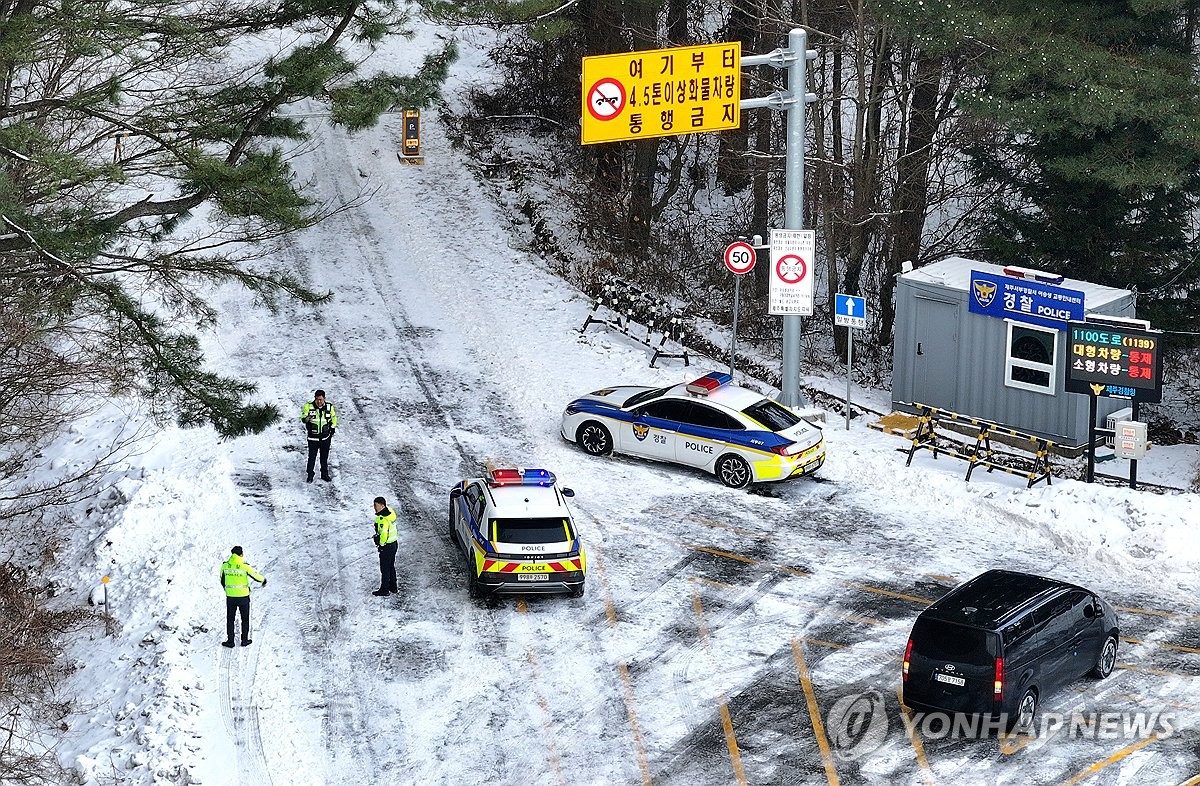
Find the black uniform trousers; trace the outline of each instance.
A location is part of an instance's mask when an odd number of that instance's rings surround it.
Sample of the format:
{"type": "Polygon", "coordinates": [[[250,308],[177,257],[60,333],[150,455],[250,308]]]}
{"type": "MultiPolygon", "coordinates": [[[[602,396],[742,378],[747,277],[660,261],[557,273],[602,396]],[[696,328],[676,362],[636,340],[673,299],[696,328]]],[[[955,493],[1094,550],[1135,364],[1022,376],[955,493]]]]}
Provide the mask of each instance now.
{"type": "Polygon", "coordinates": [[[398,540],[378,547],[381,577],[380,592],[398,592],[395,562],[398,546],[398,540]]]}
{"type": "Polygon", "coordinates": [[[308,451],[307,472],[309,476],[313,475],[317,456],[320,455],[321,472],[323,477],[329,476],[328,459],[331,441],[331,437],[327,437],[322,440],[308,440],[308,451]]]}
{"type": "Polygon", "coordinates": [[[241,621],[241,637],[243,641],[249,640],[250,616],[250,596],[240,597],[227,597],[227,634],[226,641],[234,642],[235,615],[240,611],[241,621]]]}

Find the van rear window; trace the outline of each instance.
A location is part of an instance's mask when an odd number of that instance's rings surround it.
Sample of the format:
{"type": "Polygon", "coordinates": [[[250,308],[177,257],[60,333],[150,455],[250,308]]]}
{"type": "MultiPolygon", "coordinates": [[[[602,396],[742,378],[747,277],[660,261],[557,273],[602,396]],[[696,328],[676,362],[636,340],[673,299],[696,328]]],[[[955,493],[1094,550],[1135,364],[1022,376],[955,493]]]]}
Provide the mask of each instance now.
{"type": "Polygon", "coordinates": [[[491,519],[492,540],[498,542],[524,544],[557,543],[573,540],[568,523],[564,518],[509,518],[509,519],[491,519]]]}
{"type": "Polygon", "coordinates": [[[911,633],[914,653],[935,661],[943,661],[948,663],[967,664],[984,667],[992,667],[999,652],[996,634],[982,630],[939,620],[918,618],[911,633]]]}

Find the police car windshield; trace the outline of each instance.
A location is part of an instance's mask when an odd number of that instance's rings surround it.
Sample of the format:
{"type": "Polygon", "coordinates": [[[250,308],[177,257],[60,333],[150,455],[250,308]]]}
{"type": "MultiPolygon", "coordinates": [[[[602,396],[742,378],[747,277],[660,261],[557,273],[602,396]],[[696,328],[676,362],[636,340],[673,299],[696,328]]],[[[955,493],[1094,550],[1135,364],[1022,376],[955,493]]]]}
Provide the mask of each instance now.
{"type": "Polygon", "coordinates": [[[622,408],[628,408],[645,402],[663,395],[670,389],[670,386],[666,387],[644,391],[633,395],[622,404],[622,408]]]}
{"type": "Polygon", "coordinates": [[[743,414],[764,425],[773,431],[781,431],[795,426],[801,422],[800,418],[791,411],[771,400],[765,398],[742,410],[743,414]]]}
{"type": "Polygon", "coordinates": [[[493,540],[497,542],[524,544],[557,543],[573,540],[568,523],[564,518],[524,518],[520,519],[491,519],[493,540]]]}

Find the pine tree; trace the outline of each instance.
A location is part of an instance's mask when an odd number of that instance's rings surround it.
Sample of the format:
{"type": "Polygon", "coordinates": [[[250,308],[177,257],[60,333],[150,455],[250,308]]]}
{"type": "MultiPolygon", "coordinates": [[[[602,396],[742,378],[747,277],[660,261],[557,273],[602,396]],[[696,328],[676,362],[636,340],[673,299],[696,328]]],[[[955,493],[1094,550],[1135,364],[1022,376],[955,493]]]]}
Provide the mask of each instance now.
{"type": "Polygon", "coordinates": [[[288,106],[309,99],[328,105],[333,121],[353,130],[369,127],[390,107],[430,105],[455,55],[453,43],[428,55],[418,73],[358,75],[352,45],[372,46],[404,32],[408,18],[400,0],[361,2],[317,0],[148,0],[133,4],[0,2],[0,323],[20,324],[29,340],[71,357],[104,357],[104,385],[139,394],[186,426],[209,424],[226,437],[262,430],[279,415],[272,406],[250,402],[255,385],[207,371],[193,330],[211,325],[216,314],[198,293],[200,284],[238,281],[271,307],[280,296],[318,304],[329,295],[305,288],[293,272],[261,264],[263,244],[312,225],[340,206],[316,205],[302,195],[281,146],[306,139],[304,121],[287,115],[288,106]]]}

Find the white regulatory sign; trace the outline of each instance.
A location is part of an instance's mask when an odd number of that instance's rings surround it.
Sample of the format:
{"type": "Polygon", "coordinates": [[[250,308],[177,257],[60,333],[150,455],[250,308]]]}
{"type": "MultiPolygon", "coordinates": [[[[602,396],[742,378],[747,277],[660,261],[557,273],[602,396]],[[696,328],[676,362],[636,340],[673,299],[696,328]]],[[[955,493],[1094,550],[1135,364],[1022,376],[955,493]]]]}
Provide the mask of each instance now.
{"type": "Polygon", "coordinates": [[[815,232],[811,230],[790,230],[770,229],[770,248],[771,270],[769,289],[769,315],[779,315],[812,316],[813,310],[815,247],[815,232]]]}

